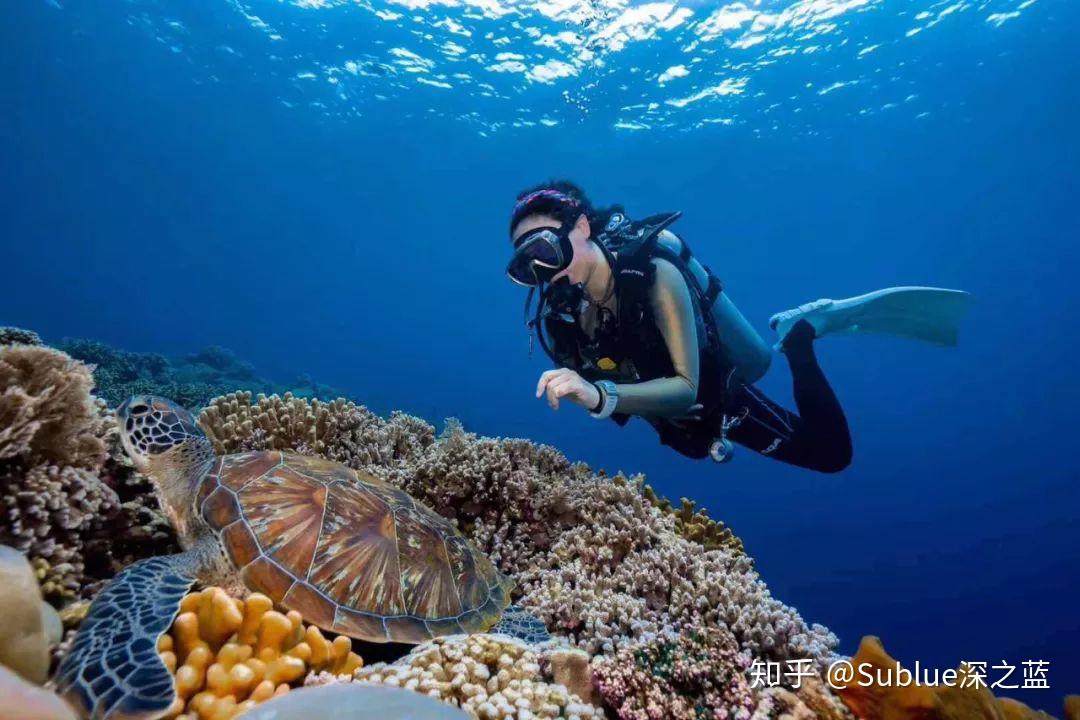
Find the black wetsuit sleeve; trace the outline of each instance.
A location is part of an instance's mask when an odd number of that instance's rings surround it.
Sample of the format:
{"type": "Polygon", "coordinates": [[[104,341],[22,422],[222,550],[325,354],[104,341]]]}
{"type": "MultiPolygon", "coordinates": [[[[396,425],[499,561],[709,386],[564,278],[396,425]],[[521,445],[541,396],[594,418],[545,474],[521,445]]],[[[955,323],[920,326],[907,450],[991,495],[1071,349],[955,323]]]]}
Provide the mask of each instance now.
{"type": "Polygon", "coordinates": [[[678,269],[667,260],[654,260],[656,275],[650,294],[653,316],[669,352],[674,372],[673,376],[654,379],[637,383],[618,385],[619,398],[615,411],[623,414],[662,418],[677,417],[685,414],[696,401],[698,392],[700,355],[693,302],[687,283],[678,269]]]}

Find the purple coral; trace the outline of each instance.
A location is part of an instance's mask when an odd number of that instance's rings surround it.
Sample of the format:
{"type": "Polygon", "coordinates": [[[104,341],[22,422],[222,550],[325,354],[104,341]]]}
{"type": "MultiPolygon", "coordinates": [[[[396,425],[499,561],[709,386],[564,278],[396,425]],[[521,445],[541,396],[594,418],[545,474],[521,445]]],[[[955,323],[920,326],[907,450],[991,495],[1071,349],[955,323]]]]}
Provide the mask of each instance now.
{"type": "Polygon", "coordinates": [[[623,720],[748,720],[755,707],[755,698],[744,673],[748,663],[729,632],[715,627],[679,635],[659,637],[648,642],[626,646],[613,655],[600,661],[594,668],[594,681],[605,703],[623,720]]]}

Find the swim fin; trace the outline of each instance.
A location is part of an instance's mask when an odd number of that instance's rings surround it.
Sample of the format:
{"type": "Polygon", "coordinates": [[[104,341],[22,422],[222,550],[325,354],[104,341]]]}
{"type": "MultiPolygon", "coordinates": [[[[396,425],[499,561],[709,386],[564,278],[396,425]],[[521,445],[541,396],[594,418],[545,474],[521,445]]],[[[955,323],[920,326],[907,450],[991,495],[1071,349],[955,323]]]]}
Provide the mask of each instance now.
{"type": "Polygon", "coordinates": [[[925,287],[896,287],[879,290],[860,296],[839,300],[823,299],[774,315],[768,323],[777,332],[781,343],[796,322],[804,318],[814,326],[818,338],[832,334],[883,334],[918,340],[944,346],[956,346],[959,322],[966,312],[970,301],[970,294],[964,291],[925,287]]]}

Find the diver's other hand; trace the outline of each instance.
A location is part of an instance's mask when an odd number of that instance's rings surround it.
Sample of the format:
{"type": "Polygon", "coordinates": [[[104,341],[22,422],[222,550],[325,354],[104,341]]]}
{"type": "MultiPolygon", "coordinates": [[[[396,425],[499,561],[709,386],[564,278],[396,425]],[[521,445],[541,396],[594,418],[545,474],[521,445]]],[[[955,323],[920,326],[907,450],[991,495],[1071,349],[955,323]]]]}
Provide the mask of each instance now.
{"type": "Polygon", "coordinates": [[[592,409],[598,406],[601,400],[599,390],[590,382],[581,377],[577,372],[567,368],[560,368],[547,371],[542,374],[539,380],[536,391],[536,397],[539,398],[546,393],[549,406],[554,410],[558,410],[561,399],[565,398],[586,409],[592,409]]]}

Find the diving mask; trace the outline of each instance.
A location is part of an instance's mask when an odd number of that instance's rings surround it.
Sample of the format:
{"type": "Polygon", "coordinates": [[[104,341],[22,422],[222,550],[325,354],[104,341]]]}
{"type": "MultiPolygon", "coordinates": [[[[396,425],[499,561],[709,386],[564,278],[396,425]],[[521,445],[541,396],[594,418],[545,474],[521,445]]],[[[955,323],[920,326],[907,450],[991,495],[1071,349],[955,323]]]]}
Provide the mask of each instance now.
{"type": "Polygon", "coordinates": [[[514,282],[525,287],[534,287],[550,281],[570,264],[573,254],[568,232],[561,229],[541,227],[524,234],[515,242],[515,248],[506,270],[508,277],[514,282]]]}

